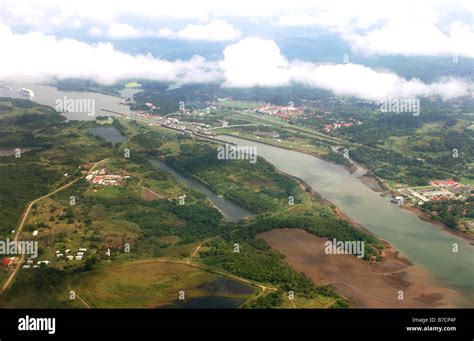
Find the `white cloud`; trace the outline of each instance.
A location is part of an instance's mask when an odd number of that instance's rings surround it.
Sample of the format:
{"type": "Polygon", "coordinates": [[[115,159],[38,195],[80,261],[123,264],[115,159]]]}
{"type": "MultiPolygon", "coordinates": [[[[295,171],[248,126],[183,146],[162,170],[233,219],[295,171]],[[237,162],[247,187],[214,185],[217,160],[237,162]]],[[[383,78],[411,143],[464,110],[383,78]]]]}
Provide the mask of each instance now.
{"type": "Polygon", "coordinates": [[[473,85],[467,81],[451,78],[447,78],[435,83],[427,84],[418,79],[412,79],[408,80],[391,72],[384,72],[376,71],[363,65],[353,64],[342,64],[332,65],[330,64],[314,65],[306,63],[297,64],[293,65],[294,71],[292,74],[293,80],[310,86],[329,90],[340,96],[351,96],[371,100],[382,100],[389,97],[398,98],[407,98],[432,95],[438,95],[445,99],[450,99],[461,96],[469,95],[470,91],[474,90],[473,85]]]}
{"type": "Polygon", "coordinates": [[[224,86],[233,87],[274,86],[288,85],[290,81],[288,71],[289,64],[285,57],[280,53],[280,49],[274,41],[270,40],[249,37],[242,40],[235,44],[226,47],[223,53],[225,58],[220,64],[224,72],[225,78],[224,86]]]}
{"type": "Polygon", "coordinates": [[[299,27],[311,26],[322,27],[337,33],[348,42],[354,52],[366,55],[440,56],[452,56],[456,55],[474,58],[474,26],[473,22],[474,6],[466,1],[457,1],[450,3],[439,1],[428,2],[424,1],[390,1],[368,2],[363,0],[352,3],[337,1],[331,6],[318,10],[313,9],[307,12],[292,12],[281,16],[275,23],[280,26],[299,27]]]}
{"type": "Polygon", "coordinates": [[[348,34],[344,35],[345,39],[350,43],[354,51],[368,55],[390,55],[421,56],[462,56],[474,58],[474,28],[458,22],[452,23],[445,32],[431,22],[423,21],[391,20],[379,29],[375,29],[363,34],[348,34]]]}
{"type": "Polygon", "coordinates": [[[138,38],[143,36],[147,34],[146,33],[141,31],[141,30],[135,28],[128,24],[118,23],[114,23],[108,27],[106,34],[107,36],[113,39],[121,39],[138,38]]]}
{"type": "Polygon", "coordinates": [[[473,90],[473,85],[466,81],[449,78],[431,84],[427,84],[418,79],[405,79],[391,72],[376,71],[363,65],[351,64],[319,64],[297,61],[288,61],[281,53],[280,49],[273,41],[259,38],[246,38],[235,44],[228,46],[224,51],[224,59],[221,63],[225,80],[223,85],[229,87],[274,86],[288,85],[295,83],[303,84],[312,87],[329,90],[340,96],[351,96],[371,100],[379,100],[389,97],[408,97],[432,95],[439,95],[446,99],[467,95],[473,90]]]}
{"type": "Polygon", "coordinates": [[[106,28],[103,28],[95,26],[88,30],[88,34],[95,37],[103,37],[108,38],[113,40],[126,39],[134,39],[146,37],[155,37],[160,36],[160,34],[151,30],[145,30],[137,28],[125,23],[114,22],[106,28]]]}
{"type": "Polygon", "coordinates": [[[280,26],[318,26],[327,28],[339,32],[348,32],[360,29],[366,29],[391,19],[401,18],[406,20],[411,19],[427,20],[434,22],[439,19],[442,12],[442,6],[445,1],[436,1],[432,2],[422,1],[417,2],[408,0],[379,1],[375,2],[370,0],[360,0],[356,2],[352,1],[336,0],[328,2],[315,2],[314,6],[308,7],[305,11],[297,7],[288,13],[282,14],[276,22],[280,26]]]}
{"type": "Polygon", "coordinates": [[[174,31],[168,28],[163,28],[156,31],[145,29],[139,29],[128,24],[120,23],[113,23],[105,30],[98,27],[93,27],[88,31],[89,35],[106,37],[110,39],[133,39],[147,37],[188,40],[215,41],[230,41],[238,39],[240,36],[240,32],[231,25],[222,20],[214,20],[203,24],[188,24],[182,30],[174,31]]]}
{"type": "Polygon", "coordinates": [[[105,34],[103,29],[99,28],[101,27],[96,27],[94,26],[89,29],[87,33],[92,36],[96,37],[103,36],[105,34]]]}
{"type": "Polygon", "coordinates": [[[115,50],[110,43],[91,45],[71,39],[59,39],[36,32],[24,34],[15,34],[7,26],[0,24],[0,40],[10,53],[0,53],[0,79],[6,80],[33,81],[37,82],[46,81],[56,78],[72,78],[91,79],[104,84],[111,84],[121,79],[138,78],[184,83],[191,82],[212,82],[220,79],[221,73],[218,64],[206,61],[203,57],[195,57],[189,60],[183,60],[170,61],[154,58],[150,55],[140,55],[134,56],[115,50]]]}
{"type": "Polygon", "coordinates": [[[157,35],[163,38],[174,39],[174,38],[176,34],[174,31],[168,28],[163,28],[159,30],[157,35]]]}
{"type": "Polygon", "coordinates": [[[171,33],[171,36],[181,39],[190,40],[222,41],[237,40],[240,36],[242,34],[231,25],[222,20],[217,19],[205,24],[190,24],[181,30],[175,33],[171,33]]]}
{"type": "Polygon", "coordinates": [[[325,12],[321,12],[317,14],[313,15],[305,13],[294,13],[286,14],[280,17],[276,22],[277,25],[282,26],[298,27],[311,26],[319,26],[339,31],[342,31],[351,24],[351,16],[346,15],[333,11],[329,11],[325,12]]]}

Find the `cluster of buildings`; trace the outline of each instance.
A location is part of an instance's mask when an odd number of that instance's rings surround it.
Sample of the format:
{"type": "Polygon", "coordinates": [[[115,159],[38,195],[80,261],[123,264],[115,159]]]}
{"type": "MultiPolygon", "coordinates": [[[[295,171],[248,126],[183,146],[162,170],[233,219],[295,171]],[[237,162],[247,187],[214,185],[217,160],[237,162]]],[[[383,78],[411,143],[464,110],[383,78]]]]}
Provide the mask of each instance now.
{"type": "Polygon", "coordinates": [[[22,267],[23,269],[38,268],[42,264],[49,265],[50,261],[48,260],[37,261],[35,265],[35,259],[31,257],[29,257],[26,261],[24,265],[22,267]]]}
{"type": "MultiPolygon", "coordinates": [[[[180,122],[178,119],[165,117],[155,114],[147,112],[140,112],[138,113],[132,113],[131,116],[135,116],[138,118],[140,118],[148,121],[155,122],[159,125],[160,125],[176,129],[181,129],[180,122]]],[[[151,122],[149,125],[153,125],[151,122]]],[[[130,119],[130,116],[127,117],[130,119]]]]}
{"type": "Polygon", "coordinates": [[[256,108],[255,111],[258,113],[268,115],[275,116],[285,120],[289,120],[291,118],[297,117],[303,114],[305,110],[301,107],[289,106],[277,106],[272,104],[266,103],[256,108]]]}
{"type": "MultiPolygon", "coordinates": [[[[77,252],[73,252],[72,253],[70,249],[66,249],[62,251],[58,250],[55,251],[56,259],[61,260],[59,259],[64,259],[68,261],[75,260],[82,260],[87,250],[86,248],[79,248],[77,252]]],[[[23,269],[38,268],[43,264],[47,266],[51,263],[49,260],[36,261],[36,265],[34,257],[29,257],[25,262],[25,263],[22,267],[23,269]]],[[[14,267],[18,262],[20,260],[16,257],[9,258],[4,258],[2,264],[10,269],[14,267]]]]}
{"type": "Polygon", "coordinates": [[[93,185],[115,186],[119,186],[123,185],[126,179],[130,178],[130,176],[125,176],[113,174],[107,174],[107,171],[104,167],[103,169],[94,171],[86,176],[86,181],[93,185]]]}
{"type": "Polygon", "coordinates": [[[201,134],[208,135],[213,135],[212,131],[210,130],[211,126],[208,124],[196,122],[191,122],[191,126],[190,129],[201,134]]]}
{"type": "MultiPolygon", "coordinates": [[[[268,115],[275,116],[288,121],[290,119],[300,117],[305,113],[305,109],[309,109],[310,113],[306,115],[309,115],[314,118],[325,120],[322,122],[328,122],[322,129],[325,133],[329,133],[339,128],[344,127],[349,127],[355,124],[361,124],[362,122],[353,119],[345,120],[347,119],[340,120],[342,119],[328,119],[328,116],[333,115],[327,111],[318,113],[310,106],[299,107],[291,106],[278,106],[266,103],[260,106],[254,110],[258,113],[268,115]]],[[[306,116],[302,118],[305,119],[309,116],[306,116]]]]}
{"type": "Polygon", "coordinates": [[[353,125],[353,123],[351,122],[336,122],[331,124],[327,124],[323,127],[323,131],[327,133],[329,133],[332,131],[341,127],[349,127],[353,125]]]}
{"type": "Polygon", "coordinates": [[[454,199],[461,199],[466,197],[470,195],[472,188],[469,186],[464,185],[454,180],[432,180],[429,187],[417,188],[404,188],[399,190],[399,192],[413,201],[421,204],[425,202],[434,201],[454,199]]]}
{"type": "MultiPolygon", "coordinates": [[[[211,135],[211,133],[208,129],[212,127],[208,124],[196,122],[182,122],[176,118],[172,117],[165,117],[150,113],[145,112],[141,113],[137,113],[133,114],[139,118],[145,119],[150,122],[149,125],[153,125],[153,122],[161,126],[168,128],[185,132],[191,130],[202,134],[211,135]]],[[[196,116],[202,116],[211,111],[212,107],[208,107],[202,111],[195,111],[196,116]]],[[[190,110],[186,109],[185,113],[190,113],[190,110]]]]}
{"type": "Polygon", "coordinates": [[[56,255],[56,258],[59,259],[63,258],[69,261],[72,260],[82,260],[87,249],[85,248],[79,248],[77,252],[73,252],[72,253],[70,249],[66,249],[63,251],[57,250],[55,251],[56,255]]]}
{"type": "Polygon", "coordinates": [[[146,106],[151,110],[159,109],[161,108],[156,106],[152,103],[145,103],[146,106]]]}
{"type": "Polygon", "coordinates": [[[464,185],[454,180],[444,180],[442,181],[436,180],[432,181],[431,181],[430,185],[438,188],[446,190],[454,194],[455,195],[462,195],[460,196],[468,195],[470,194],[472,189],[470,186],[464,185]]]}

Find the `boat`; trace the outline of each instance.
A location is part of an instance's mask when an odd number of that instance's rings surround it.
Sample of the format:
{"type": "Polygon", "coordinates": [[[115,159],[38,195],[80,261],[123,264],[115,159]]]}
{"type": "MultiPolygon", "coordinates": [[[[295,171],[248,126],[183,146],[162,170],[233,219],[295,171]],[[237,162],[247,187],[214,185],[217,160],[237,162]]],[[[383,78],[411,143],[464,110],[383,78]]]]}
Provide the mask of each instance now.
{"type": "Polygon", "coordinates": [[[0,84],[0,88],[8,90],[11,90],[12,88],[6,85],[2,84],[0,84]]]}
{"type": "Polygon", "coordinates": [[[30,97],[34,97],[35,96],[34,92],[30,89],[25,88],[21,88],[19,92],[20,92],[20,94],[30,97]]]}

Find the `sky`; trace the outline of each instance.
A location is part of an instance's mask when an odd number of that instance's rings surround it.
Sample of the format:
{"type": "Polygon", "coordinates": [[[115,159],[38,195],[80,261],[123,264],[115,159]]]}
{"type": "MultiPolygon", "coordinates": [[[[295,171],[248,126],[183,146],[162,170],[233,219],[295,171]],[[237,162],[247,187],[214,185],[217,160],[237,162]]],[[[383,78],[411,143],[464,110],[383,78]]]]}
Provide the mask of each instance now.
{"type": "Polygon", "coordinates": [[[449,99],[472,94],[474,80],[447,75],[428,83],[412,77],[403,77],[388,69],[373,68],[351,62],[351,55],[369,57],[389,56],[439,58],[455,63],[460,59],[474,59],[474,1],[467,0],[457,1],[436,0],[430,1],[387,0],[378,1],[310,0],[238,1],[190,0],[175,0],[168,2],[133,0],[103,1],[79,0],[0,0],[0,39],[3,49],[0,59],[0,81],[46,82],[57,79],[75,78],[90,79],[102,84],[110,84],[129,79],[143,79],[163,81],[179,84],[216,82],[225,87],[282,86],[297,84],[329,90],[340,96],[352,96],[373,101],[390,97],[410,97],[436,95],[449,99]],[[317,63],[287,58],[277,44],[275,36],[283,33],[287,36],[316,36],[318,32],[333,34],[350,47],[350,55],[341,56],[341,63],[317,63]],[[165,59],[142,49],[139,54],[126,53],[116,47],[120,42],[132,46],[143,38],[149,42],[166,40],[183,44],[200,43],[218,43],[223,45],[221,57],[217,60],[209,60],[197,54],[187,59],[165,59]]]}

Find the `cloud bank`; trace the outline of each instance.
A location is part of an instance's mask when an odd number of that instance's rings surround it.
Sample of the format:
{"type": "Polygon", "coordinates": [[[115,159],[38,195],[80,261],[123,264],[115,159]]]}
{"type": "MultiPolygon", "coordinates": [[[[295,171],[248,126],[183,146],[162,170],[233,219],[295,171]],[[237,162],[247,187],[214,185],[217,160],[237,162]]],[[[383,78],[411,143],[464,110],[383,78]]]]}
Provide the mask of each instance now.
{"type": "Polygon", "coordinates": [[[236,40],[240,37],[241,33],[231,25],[222,20],[217,19],[206,23],[200,24],[189,24],[180,30],[172,30],[168,28],[162,28],[156,31],[148,29],[139,29],[128,24],[113,22],[106,30],[99,27],[93,27],[88,31],[89,35],[97,37],[105,37],[111,39],[132,39],[149,37],[156,38],[177,39],[193,41],[204,41],[219,42],[236,40]]]}
{"type": "Polygon", "coordinates": [[[178,84],[219,82],[225,87],[283,86],[297,84],[329,90],[340,96],[351,96],[372,100],[379,100],[389,97],[409,97],[431,95],[439,95],[446,99],[467,95],[473,90],[472,84],[464,80],[449,78],[428,85],[417,79],[408,80],[390,72],[377,71],[361,65],[353,64],[317,64],[286,59],[274,41],[255,37],[246,38],[228,46],[224,49],[222,61],[216,62],[207,61],[202,57],[196,56],[188,60],[177,60],[171,61],[155,58],[150,55],[132,55],[118,51],[110,43],[88,44],[71,39],[60,39],[37,32],[22,34],[12,32],[10,28],[0,23],[0,40],[8,53],[0,53],[0,80],[8,80],[41,82],[56,79],[74,78],[91,79],[103,84],[112,84],[120,80],[133,79],[143,79],[172,82],[178,84]]]}
{"type": "Polygon", "coordinates": [[[228,46],[224,51],[224,59],[220,64],[223,71],[225,80],[222,86],[231,87],[276,86],[295,84],[302,84],[307,86],[329,90],[340,96],[351,96],[371,100],[379,100],[389,97],[408,97],[434,95],[439,95],[446,99],[469,95],[473,88],[472,84],[463,80],[451,78],[447,78],[435,83],[427,84],[418,79],[408,80],[391,72],[377,71],[363,65],[351,64],[319,64],[297,61],[290,61],[283,55],[274,41],[257,38],[246,38],[235,44],[228,46]]]}
{"type": "MultiPolygon", "coordinates": [[[[122,0],[111,3],[94,0],[0,0],[0,20],[10,26],[24,31],[33,30],[45,33],[63,32],[70,30],[113,39],[132,39],[146,37],[211,41],[232,41],[240,38],[240,31],[245,30],[247,23],[257,23],[267,26],[292,27],[302,33],[310,26],[335,32],[350,45],[354,53],[369,55],[442,56],[458,56],[474,58],[474,2],[470,0],[386,0],[382,1],[364,0],[273,0],[270,6],[266,1],[245,0],[233,1],[211,0],[174,0],[166,3],[144,0],[122,0]],[[178,22],[187,21],[181,29],[170,28],[162,24],[163,20],[178,22]],[[237,19],[239,27],[231,25],[233,19],[237,19]]],[[[254,30],[250,35],[260,34],[254,30]]]]}
{"type": "Polygon", "coordinates": [[[137,78],[173,82],[187,83],[196,82],[212,82],[219,78],[221,74],[217,64],[207,61],[201,57],[197,56],[189,60],[184,60],[169,61],[155,58],[150,55],[131,55],[115,50],[111,43],[103,43],[91,45],[71,39],[60,39],[37,32],[22,34],[13,33],[8,27],[0,23],[0,40],[8,53],[0,53],[0,79],[7,80],[29,81],[40,82],[55,79],[77,78],[94,80],[102,84],[112,84],[123,79],[137,78]]]}
{"type": "Polygon", "coordinates": [[[366,55],[438,56],[458,56],[474,58],[474,3],[467,1],[456,1],[450,2],[440,1],[384,1],[370,2],[363,0],[351,3],[337,0],[332,4],[319,9],[312,8],[305,12],[294,10],[279,17],[274,24],[285,27],[316,27],[325,28],[337,34],[348,43],[354,52],[366,55]]]}
{"type": "Polygon", "coordinates": [[[444,31],[431,22],[426,21],[390,20],[380,28],[371,30],[363,34],[349,33],[343,35],[344,38],[350,45],[355,52],[367,55],[393,55],[416,56],[460,56],[474,58],[474,29],[468,25],[458,22],[450,24],[444,31]]]}

